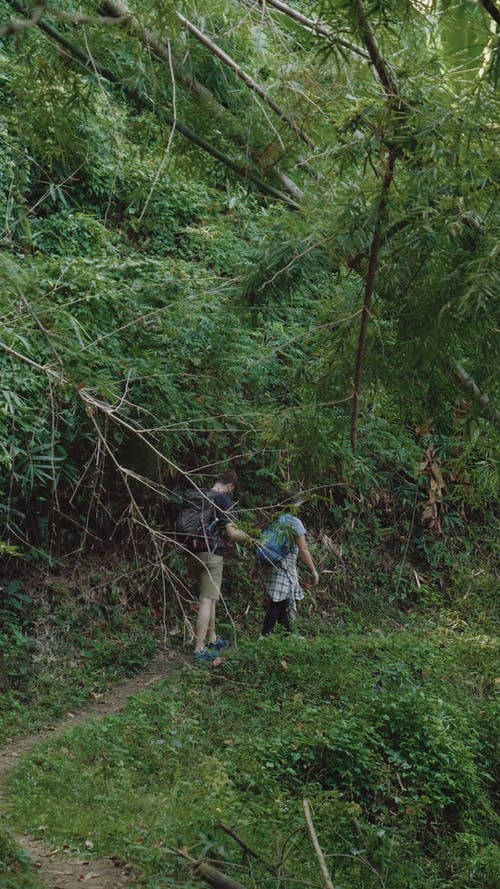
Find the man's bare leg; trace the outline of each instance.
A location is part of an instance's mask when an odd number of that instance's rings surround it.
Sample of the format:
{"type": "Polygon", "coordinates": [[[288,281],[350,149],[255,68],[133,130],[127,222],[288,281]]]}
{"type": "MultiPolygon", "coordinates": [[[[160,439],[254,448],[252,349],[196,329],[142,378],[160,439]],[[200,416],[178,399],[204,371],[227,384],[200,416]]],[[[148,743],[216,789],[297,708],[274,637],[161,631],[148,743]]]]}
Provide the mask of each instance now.
{"type": "Polygon", "coordinates": [[[208,627],[208,642],[213,644],[216,640],[215,623],[216,608],[217,600],[212,598],[211,602],[210,617],[208,627]]]}
{"type": "Polygon", "coordinates": [[[205,642],[211,621],[212,607],[212,602],[215,603],[215,600],[203,597],[199,601],[198,616],[196,626],[196,643],[195,650],[199,652],[203,651],[205,647],[205,642]]]}

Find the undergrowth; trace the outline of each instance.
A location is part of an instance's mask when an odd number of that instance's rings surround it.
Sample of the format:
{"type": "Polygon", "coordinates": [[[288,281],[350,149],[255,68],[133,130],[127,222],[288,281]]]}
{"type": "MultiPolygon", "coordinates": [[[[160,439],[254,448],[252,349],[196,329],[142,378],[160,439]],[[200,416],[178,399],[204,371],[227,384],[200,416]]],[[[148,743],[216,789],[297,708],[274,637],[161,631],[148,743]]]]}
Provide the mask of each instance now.
{"type": "Polygon", "coordinates": [[[176,851],[180,846],[195,858],[207,858],[247,886],[271,887],[319,884],[318,866],[305,828],[302,799],[310,800],[316,830],[336,885],[348,889],[375,887],[425,889],[500,887],[500,860],[494,843],[497,830],[493,793],[497,709],[494,704],[498,647],[489,635],[423,625],[394,632],[340,633],[310,639],[275,637],[253,642],[246,640],[229,655],[221,672],[182,668],[167,681],[135,698],[124,713],[72,729],[64,736],[41,746],[18,766],[11,778],[10,817],[17,826],[70,847],[77,854],[114,855],[133,864],[139,887],[190,887],[197,884],[176,851]],[[251,863],[220,823],[230,826],[261,858],[251,863]]]}
{"type": "Polygon", "coordinates": [[[108,567],[88,564],[77,577],[47,575],[35,591],[30,585],[29,578],[25,578],[22,594],[18,582],[14,593],[12,584],[7,587],[0,604],[1,627],[0,636],[0,744],[44,727],[70,710],[83,706],[90,697],[105,690],[111,682],[140,670],[150,659],[157,645],[156,627],[150,611],[139,603],[129,603],[124,594],[125,583],[110,582],[108,567]]]}

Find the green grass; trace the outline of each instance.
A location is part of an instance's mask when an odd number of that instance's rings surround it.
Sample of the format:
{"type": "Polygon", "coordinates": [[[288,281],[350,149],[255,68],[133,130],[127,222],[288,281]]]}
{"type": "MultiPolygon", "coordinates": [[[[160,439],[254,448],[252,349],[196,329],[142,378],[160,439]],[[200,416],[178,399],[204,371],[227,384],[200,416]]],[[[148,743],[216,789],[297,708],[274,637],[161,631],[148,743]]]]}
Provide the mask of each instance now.
{"type": "MultiPolygon", "coordinates": [[[[4,691],[0,698],[0,745],[49,725],[68,711],[83,706],[93,693],[101,693],[114,681],[137,672],[149,661],[157,645],[157,631],[150,612],[147,608],[130,611],[114,609],[105,613],[100,609],[61,602],[54,619],[45,620],[46,635],[36,637],[21,633],[8,625],[2,633],[4,691]]],[[[41,617],[38,622],[38,632],[42,621],[41,617]]]]}
{"type": "Polygon", "coordinates": [[[198,885],[174,850],[185,846],[194,857],[209,857],[246,885],[274,889],[277,879],[256,861],[250,870],[237,845],[217,824],[228,823],[267,861],[280,865],[284,886],[319,885],[318,867],[304,824],[302,797],[310,799],[316,828],[336,885],[349,889],[402,889],[479,889],[500,887],[500,860],[494,846],[496,828],[492,794],[498,712],[493,702],[499,649],[492,637],[438,627],[384,632],[334,634],[309,640],[276,636],[260,642],[247,642],[229,655],[221,674],[183,667],[169,679],[134,699],[124,713],[75,728],[23,759],[11,777],[10,819],[16,826],[85,854],[115,855],[134,864],[142,887],[188,887],[198,885]]]}

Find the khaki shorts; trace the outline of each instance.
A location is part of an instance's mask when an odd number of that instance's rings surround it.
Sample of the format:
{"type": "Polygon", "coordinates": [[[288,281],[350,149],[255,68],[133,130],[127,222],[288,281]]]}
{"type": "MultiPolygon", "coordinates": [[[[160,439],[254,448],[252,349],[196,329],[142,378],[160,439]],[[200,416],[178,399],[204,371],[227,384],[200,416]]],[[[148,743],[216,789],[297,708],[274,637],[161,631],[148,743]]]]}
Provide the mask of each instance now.
{"type": "Polygon", "coordinates": [[[223,569],[223,556],[203,552],[189,558],[189,568],[190,572],[198,581],[198,590],[200,598],[218,599],[220,595],[223,569]]]}

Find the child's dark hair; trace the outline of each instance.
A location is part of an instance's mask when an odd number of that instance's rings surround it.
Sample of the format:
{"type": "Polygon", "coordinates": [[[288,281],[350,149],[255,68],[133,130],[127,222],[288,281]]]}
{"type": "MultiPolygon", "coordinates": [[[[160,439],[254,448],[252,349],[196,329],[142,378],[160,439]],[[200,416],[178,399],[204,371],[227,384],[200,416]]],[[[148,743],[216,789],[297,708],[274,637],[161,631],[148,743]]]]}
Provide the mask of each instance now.
{"type": "Polygon", "coordinates": [[[299,501],[301,501],[303,496],[298,488],[291,485],[279,491],[279,502],[281,506],[292,505],[296,504],[299,501]]]}

